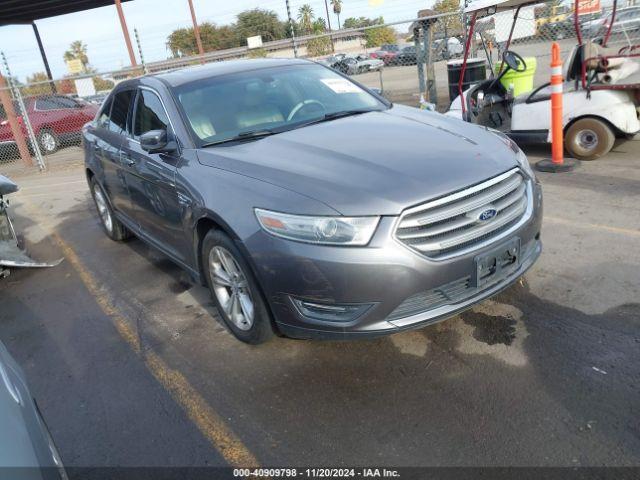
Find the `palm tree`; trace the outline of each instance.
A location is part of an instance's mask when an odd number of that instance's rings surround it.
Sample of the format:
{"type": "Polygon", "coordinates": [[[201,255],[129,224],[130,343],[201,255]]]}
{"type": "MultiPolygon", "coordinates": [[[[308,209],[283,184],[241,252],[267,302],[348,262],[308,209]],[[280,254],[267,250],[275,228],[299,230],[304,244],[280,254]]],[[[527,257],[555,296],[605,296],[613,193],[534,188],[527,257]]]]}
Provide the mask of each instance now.
{"type": "Polygon", "coordinates": [[[65,61],[73,60],[77,59],[81,61],[84,70],[86,71],[89,61],[87,54],[87,46],[80,40],[71,42],[69,49],[65,51],[63,56],[65,61]]]}
{"type": "Polygon", "coordinates": [[[340,29],[340,16],[342,4],[342,0],[331,0],[331,5],[332,3],[334,13],[337,15],[338,25],[338,29],[340,29]]]}
{"type": "Polygon", "coordinates": [[[302,29],[306,34],[310,33],[312,29],[313,17],[314,15],[312,7],[308,4],[304,4],[299,8],[298,15],[298,19],[300,23],[302,29]]]}

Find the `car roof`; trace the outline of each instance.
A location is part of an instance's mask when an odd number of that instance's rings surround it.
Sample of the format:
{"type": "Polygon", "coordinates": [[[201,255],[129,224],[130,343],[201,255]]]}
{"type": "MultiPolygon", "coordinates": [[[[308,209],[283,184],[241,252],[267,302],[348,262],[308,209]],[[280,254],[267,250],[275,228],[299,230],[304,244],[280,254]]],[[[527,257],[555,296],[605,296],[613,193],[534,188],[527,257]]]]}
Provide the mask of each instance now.
{"type": "Polygon", "coordinates": [[[202,79],[218,76],[266,68],[293,65],[307,65],[313,63],[307,60],[297,59],[244,59],[240,60],[233,60],[209,63],[209,64],[188,67],[163,73],[155,74],[148,77],[154,77],[174,87],[202,79]]]}

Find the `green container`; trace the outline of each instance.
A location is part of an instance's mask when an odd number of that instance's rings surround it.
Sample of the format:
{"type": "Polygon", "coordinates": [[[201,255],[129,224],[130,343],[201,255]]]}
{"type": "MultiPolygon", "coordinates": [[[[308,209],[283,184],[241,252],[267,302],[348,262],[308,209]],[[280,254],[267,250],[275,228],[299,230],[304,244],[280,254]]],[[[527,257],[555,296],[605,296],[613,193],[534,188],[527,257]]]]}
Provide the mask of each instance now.
{"type": "MultiPolygon", "coordinates": [[[[508,90],[512,84],[513,85],[514,91],[514,96],[529,92],[533,90],[534,75],[536,70],[537,64],[535,57],[524,58],[526,65],[526,70],[522,72],[517,72],[513,70],[508,71],[501,80],[502,85],[508,90]]],[[[496,63],[495,69],[496,75],[498,75],[500,66],[502,62],[501,61],[496,63]]]]}

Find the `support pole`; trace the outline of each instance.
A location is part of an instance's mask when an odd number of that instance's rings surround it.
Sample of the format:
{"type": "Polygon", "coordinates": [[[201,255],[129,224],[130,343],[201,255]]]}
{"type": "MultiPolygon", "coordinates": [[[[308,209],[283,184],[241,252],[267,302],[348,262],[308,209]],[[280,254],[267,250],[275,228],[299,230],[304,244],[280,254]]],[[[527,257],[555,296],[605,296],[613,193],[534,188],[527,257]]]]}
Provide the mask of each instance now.
{"type": "Polygon", "coordinates": [[[560,57],[560,45],[555,41],[552,45],[551,76],[550,88],[551,92],[551,128],[552,150],[552,156],[551,160],[546,159],[542,160],[536,164],[536,168],[541,171],[557,173],[573,170],[576,165],[576,159],[563,159],[563,106],[562,87],[563,83],[562,72],[562,61],[560,57]]]}
{"type": "Polygon", "coordinates": [[[33,166],[32,160],[20,123],[16,114],[8,85],[4,77],[0,73],[0,102],[4,108],[7,116],[7,120],[10,126],[14,140],[21,158],[27,168],[33,166]]]}
{"type": "Polygon", "coordinates": [[[201,39],[200,32],[195,13],[195,11],[192,0],[188,0],[191,15],[195,37],[199,55],[201,56],[205,54],[203,47],[201,39]]]}
{"type": "Polygon", "coordinates": [[[140,40],[138,32],[136,28],[134,26],[134,35],[137,46],[140,59],[144,74],[148,74],[148,70],[145,63],[144,59],[140,40]]]}
{"type": "Polygon", "coordinates": [[[45,69],[48,78],[50,82],[50,86],[52,94],[56,94],[57,92],[48,61],[41,39],[36,23],[34,22],[31,23],[40,53],[45,69]]]}
{"type": "Polygon", "coordinates": [[[464,87],[464,76],[465,76],[468,58],[471,41],[474,35],[474,29],[477,17],[477,12],[473,12],[470,21],[467,38],[466,39],[463,60],[460,73],[460,77],[458,83],[458,87],[459,97],[461,102],[462,114],[463,120],[467,121],[466,104],[466,100],[467,100],[464,96],[463,85],[464,87]]]}
{"type": "Polygon", "coordinates": [[[297,44],[295,36],[295,32],[294,23],[291,16],[289,0],[285,0],[286,2],[286,7],[288,20],[290,28],[291,36],[293,45],[294,57],[297,58],[298,56],[297,44]]]}
{"type": "MultiPolygon", "coordinates": [[[[433,61],[433,55],[431,55],[431,48],[433,35],[432,22],[430,21],[423,22],[423,48],[426,73],[427,99],[432,104],[437,105],[437,95],[435,71],[433,61]]],[[[448,48],[446,37],[444,40],[445,48],[448,48]]]]}
{"type": "Polygon", "coordinates": [[[122,8],[121,4],[121,0],[114,0],[118,14],[122,30],[127,48],[130,60],[131,66],[137,66],[134,52],[126,22],[122,8]]]}
{"type": "MultiPolygon", "coordinates": [[[[31,124],[30,118],[27,113],[27,109],[20,91],[13,81],[8,63],[4,52],[0,52],[0,56],[5,70],[8,76],[8,84],[11,94],[17,105],[22,115],[21,119],[31,143],[31,148],[34,154],[39,169],[43,171],[46,167],[41,152],[39,143],[31,124]]],[[[32,165],[31,161],[28,165],[32,165]]]]}
{"type": "Polygon", "coordinates": [[[420,37],[420,33],[421,29],[420,26],[416,25],[413,30],[413,34],[416,51],[416,61],[418,75],[419,91],[419,100],[421,106],[426,100],[426,84],[424,68],[424,57],[421,46],[420,37]]]}
{"type": "Polygon", "coordinates": [[[329,12],[328,5],[328,0],[325,0],[325,6],[327,21],[328,26],[328,30],[331,31],[331,25],[329,12]]]}
{"type": "MultiPolygon", "coordinates": [[[[331,26],[329,11],[328,6],[328,0],[324,0],[326,13],[327,22],[328,30],[330,33],[332,31],[331,26]]],[[[334,44],[333,37],[334,36],[330,35],[329,36],[331,42],[331,46],[332,52],[335,52],[335,48],[334,44]]]]}

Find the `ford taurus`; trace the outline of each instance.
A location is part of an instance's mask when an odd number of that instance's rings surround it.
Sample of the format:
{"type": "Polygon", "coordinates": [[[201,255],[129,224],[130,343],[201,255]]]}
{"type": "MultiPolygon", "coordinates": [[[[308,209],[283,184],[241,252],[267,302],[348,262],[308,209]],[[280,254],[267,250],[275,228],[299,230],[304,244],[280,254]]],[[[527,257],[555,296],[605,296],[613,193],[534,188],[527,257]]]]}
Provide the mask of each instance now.
{"type": "Polygon", "coordinates": [[[510,139],[496,132],[433,113],[391,103],[374,92],[328,68],[309,61],[264,59],[223,62],[120,82],[106,100],[95,119],[83,130],[87,177],[102,225],[108,237],[118,241],[135,235],[163,252],[209,288],[223,321],[237,338],[248,343],[261,343],[275,333],[296,338],[350,338],[387,334],[428,325],[454,315],[514,283],[535,261],[541,252],[540,231],[543,195],[525,155],[510,139]]]}

